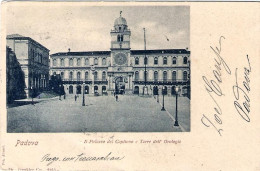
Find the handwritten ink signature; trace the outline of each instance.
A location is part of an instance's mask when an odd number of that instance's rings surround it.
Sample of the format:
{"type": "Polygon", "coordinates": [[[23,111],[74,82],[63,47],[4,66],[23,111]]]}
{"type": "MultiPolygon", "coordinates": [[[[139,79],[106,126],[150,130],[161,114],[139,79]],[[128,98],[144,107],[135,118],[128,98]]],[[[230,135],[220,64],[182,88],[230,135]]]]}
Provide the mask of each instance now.
{"type": "Polygon", "coordinates": [[[222,136],[221,130],[222,132],[223,130],[224,129],[217,127],[220,125],[222,125],[222,121],[220,117],[221,114],[222,116],[222,111],[219,105],[216,100],[213,96],[214,95],[220,96],[224,96],[224,92],[223,94],[221,87],[220,86],[221,82],[222,84],[222,80],[221,76],[223,75],[222,70],[223,69],[229,75],[231,75],[231,71],[229,67],[221,55],[222,45],[222,41],[226,38],[223,36],[222,35],[219,39],[219,47],[212,48],[214,47],[210,46],[211,50],[214,52],[215,56],[214,61],[215,59],[215,69],[212,71],[215,78],[215,80],[211,79],[210,82],[206,76],[202,76],[202,78],[205,84],[205,88],[207,92],[210,96],[214,102],[216,106],[214,109],[216,113],[213,115],[217,124],[219,125],[217,125],[212,121],[204,114],[203,115],[202,119],[201,117],[201,122],[207,127],[213,126],[220,136],[222,136]]]}
{"type": "MultiPolygon", "coordinates": [[[[211,49],[214,53],[216,55],[214,59],[215,61],[215,69],[212,71],[215,78],[209,81],[207,77],[206,76],[202,76],[202,78],[205,84],[205,89],[210,96],[211,98],[214,102],[215,106],[214,108],[215,112],[213,116],[215,120],[216,121],[213,121],[206,115],[204,113],[201,119],[202,124],[207,127],[213,126],[220,136],[222,136],[223,129],[221,127],[222,123],[223,123],[220,117],[221,114],[222,116],[222,112],[221,108],[218,103],[214,97],[215,96],[220,97],[225,95],[222,91],[221,86],[223,73],[222,70],[224,69],[225,72],[228,76],[231,75],[231,71],[229,67],[222,56],[221,52],[222,48],[222,41],[226,38],[222,35],[219,39],[219,47],[215,47],[215,50],[211,45],[210,47],[211,49]]],[[[244,77],[243,86],[244,88],[240,87],[237,80],[238,76],[237,75],[238,68],[236,68],[235,73],[236,84],[232,87],[233,91],[233,94],[235,98],[234,104],[235,108],[238,113],[245,121],[250,122],[249,114],[250,112],[250,100],[249,96],[250,88],[250,80],[249,76],[252,71],[248,55],[247,56],[248,66],[244,68],[244,77]],[[243,104],[242,106],[239,104],[243,104]]]]}
{"type": "Polygon", "coordinates": [[[236,110],[238,113],[245,121],[250,122],[250,119],[248,115],[249,115],[250,111],[250,99],[248,95],[250,91],[250,80],[249,76],[252,70],[251,71],[251,67],[248,55],[247,54],[248,67],[244,67],[244,78],[245,80],[243,82],[244,89],[239,86],[237,80],[237,72],[238,68],[236,68],[235,73],[236,83],[233,87],[233,94],[236,100],[234,101],[234,105],[236,110]],[[244,95],[243,107],[240,104],[241,98],[240,94],[241,92],[243,96],[244,95]]]}
{"type": "Polygon", "coordinates": [[[97,161],[117,161],[122,160],[126,157],[124,156],[112,156],[112,152],[107,153],[109,154],[98,156],[88,156],[84,153],[79,154],[74,156],[61,157],[55,156],[51,156],[51,154],[46,154],[42,157],[41,162],[44,162],[49,166],[54,163],[57,162],[80,162],[97,161]]]}

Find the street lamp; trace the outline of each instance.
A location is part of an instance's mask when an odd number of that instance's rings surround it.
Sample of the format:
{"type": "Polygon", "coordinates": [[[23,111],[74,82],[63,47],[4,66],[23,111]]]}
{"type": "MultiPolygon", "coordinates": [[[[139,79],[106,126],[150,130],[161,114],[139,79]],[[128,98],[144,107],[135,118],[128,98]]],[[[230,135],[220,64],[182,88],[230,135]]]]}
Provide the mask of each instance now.
{"type": "Polygon", "coordinates": [[[93,96],[95,92],[94,87],[95,71],[95,66],[93,65],[91,65],[91,70],[93,75],[92,84],[93,96]]]}
{"type": "Polygon", "coordinates": [[[85,82],[83,82],[83,97],[82,106],[85,106],[85,82]]]}
{"type": "Polygon", "coordinates": [[[162,90],[163,100],[162,107],[161,111],[165,111],[164,104],[164,97],[165,91],[165,87],[163,86],[162,90]]]}
{"type": "Polygon", "coordinates": [[[32,104],[33,106],[33,97],[34,95],[33,90],[33,86],[31,86],[31,92],[32,104]]]}
{"type": "Polygon", "coordinates": [[[175,121],[174,126],[179,126],[178,121],[178,117],[177,113],[178,113],[177,107],[178,101],[178,95],[179,87],[177,86],[175,87],[176,95],[176,110],[175,121]]]}

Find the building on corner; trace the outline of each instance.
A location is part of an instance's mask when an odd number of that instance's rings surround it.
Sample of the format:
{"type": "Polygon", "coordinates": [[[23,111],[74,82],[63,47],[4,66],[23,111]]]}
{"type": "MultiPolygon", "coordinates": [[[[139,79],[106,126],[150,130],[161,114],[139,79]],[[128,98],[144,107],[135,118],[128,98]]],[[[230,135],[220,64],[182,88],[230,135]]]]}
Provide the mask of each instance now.
{"type": "Polygon", "coordinates": [[[35,92],[32,94],[36,94],[48,88],[49,76],[49,50],[45,47],[39,43],[29,37],[22,36],[18,34],[7,35],[7,46],[12,49],[13,53],[14,52],[23,72],[24,72],[25,80],[25,90],[27,98],[31,96],[32,92],[35,92]]]}

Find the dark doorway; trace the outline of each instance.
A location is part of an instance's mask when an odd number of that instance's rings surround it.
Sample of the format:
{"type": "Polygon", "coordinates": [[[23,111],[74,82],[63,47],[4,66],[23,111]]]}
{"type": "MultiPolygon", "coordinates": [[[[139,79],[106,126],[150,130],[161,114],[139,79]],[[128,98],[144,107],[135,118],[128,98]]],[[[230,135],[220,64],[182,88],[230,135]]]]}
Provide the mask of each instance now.
{"type": "Polygon", "coordinates": [[[94,86],[94,92],[97,93],[98,91],[98,86],[94,86]]]}
{"type": "Polygon", "coordinates": [[[124,94],[125,90],[125,83],[123,77],[117,77],[115,80],[115,93],[118,94],[124,94]]]}
{"type": "Polygon", "coordinates": [[[77,85],[77,90],[76,94],[81,94],[81,86],[79,85],[77,85]]]}
{"type": "Polygon", "coordinates": [[[134,94],[139,94],[139,88],[140,87],[136,86],[134,88],[134,94]]]}
{"type": "Polygon", "coordinates": [[[73,94],[73,86],[71,84],[69,87],[69,94],[73,94]]]}
{"type": "Polygon", "coordinates": [[[175,86],[172,86],[171,90],[171,94],[174,95],[176,94],[175,86]]]}
{"type": "Polygon", "coordinates": [[[85,86],[85,94],[89,94],[89,86],[85,86]]]}

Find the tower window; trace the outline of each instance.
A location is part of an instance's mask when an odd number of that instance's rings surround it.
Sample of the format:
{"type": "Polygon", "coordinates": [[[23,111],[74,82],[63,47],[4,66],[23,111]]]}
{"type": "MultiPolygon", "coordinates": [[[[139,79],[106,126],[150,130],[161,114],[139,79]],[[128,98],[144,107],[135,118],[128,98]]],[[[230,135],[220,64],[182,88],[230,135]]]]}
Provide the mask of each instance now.
{"type": "Polygon", "coordinates": [[[154,81],[158,81],[158,72],[156,70],[154,73],[154,81]]]}
{"type": "Polygon", "coordinates": [[[70,82],[73,78],[73,72],[70,72],[69,77],[70,82]]]}
{"type": "Polygon", "coordinates": [[[97,65],[98,65],[98,59],[96,57],[94,60],[94,64],[97,65]]]}
{"type": "Polygon", "coordinates": [[[118,35],[117,37],[117,41],[120,42],[124,41],[123,40],[123,35],[118,35]]]}
{"type": "Polygon", "coordinates": [[[64,77],[64,72],[61,72],[61,78],[63,81],[64,77]]]}
{"type": "Polygon", "coordinates": [[[187,64],[187,57],[184,57],[183,60],[183,64],[187,64]]]}
{"type": "Polygon", "coordinates": [[[85,80],[88,80],[88,72],[85,72],[85,80]]]}
{"type": "Polygon", "coordinates": [[[138,81],[139,79],[139,72],[137,70],[135,73],[135,81],[138,81]]]}
{"type": "Polygon", "coordinates": [[[144,59],[144,64],[147,65],[147,62],[148,58],[146,56],[144,59]]]}
{"type": "Polygon", "coordinates": [[[174,71],[172,73],[172,81],[176,81],[177,73],[178,72],[174,71]]]}
{"type": "Polygon", "coordinates": [[[135,65],[139,65],[139,58],[135,58],[135,65]]]}
{"type": "Polygon", "coordinates": [[[81,64],[81,59],[79,57],[77,60],[77,66],[80,66],[81,64]]]}
{"type": "Polygon", "coordinates": [[[186,81],[187,81],[187,71],[184,71],[183,74],[183,80],[186,81]]]}
{"type": "Polygon", "coordinates": [[[163,60],[163,65],[167,65],[167,57],[164,57],[163,60]]]}
{"type": "Polygon", "coordinates": [[[62,66],[64,66],[64,59],[60,59],[61,65],[62,66]]]}
{"type": "Polygon", "coordinates": [[[73,66],[73,58],[70,58],[69,63],[70,66],[73,66]]]}
{"type": "Polygon", "coordinates": [[[163,80],[164,82],[167,81],[167,71],[164,71],[163,74],[163,80]]]}
{"type": "Polygon", "coordinates": [[[98,74],[96,70],[94,73],[94,80],[97,80],[98,78],[98,74]]]}
{"type": "Polygon", "coordinates": [[[102,65],[106,65],[106,58],[103,58],[102,61],[102,65]]]}
{"type": "Polygon", "coordinates": [[[77,81],[80,81],[81,75],[81,73],[79,71],[77,74],[77,81]]]}
{"type": "Polygon", "coordinates": [[[56,66],[57,62],[56,64],[56,59],[53,59],[53,66],[56,66]]]}
{"type": "Polygon", "coordinates": [[[158,65],[158,58],[156,56],[154,59],[154,65],[158,65]]]}
{"type": "Polygon", "coordinates": [[[86,58],[85,61],[85,65],[87,65],[88,67],[89,63],[89,58],[86,58]]]}
{"type": "Polygon", "coordinates": [[[175,65],[176,63],[176,57],[173,57],[173,59],[172,64],[175,65]]]}
{"type": "Polygon", "coordinates": [[[102,81],[106,81],[106,73],[107,72],[103,71],[102,76],[102,81]]]}

